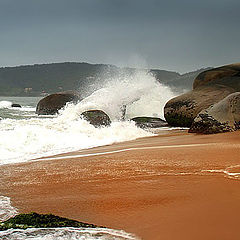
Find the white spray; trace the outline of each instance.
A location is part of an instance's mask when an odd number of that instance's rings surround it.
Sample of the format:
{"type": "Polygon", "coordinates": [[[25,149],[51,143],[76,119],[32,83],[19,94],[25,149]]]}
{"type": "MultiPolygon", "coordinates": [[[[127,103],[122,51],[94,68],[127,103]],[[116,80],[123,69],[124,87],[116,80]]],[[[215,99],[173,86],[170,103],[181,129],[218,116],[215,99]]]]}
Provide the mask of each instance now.
{"type": "Polygon", "coordinates": [[[126,119],[130,119],[137,116],[159,117],[164,119],[163,110],[164,106],[167,101],[175,96],[175,95],[170,88],[156,81],[155,77],[151,74],[144,70],[136,70],[130,73],[119,74],[109,79],[105,79],[102,87],[94,92],[76,105],[69,105],[60,113],[63,117],[67,116],[72,119],[77,119],[81,113],[87,110],[92,110],[97,109],[106,112],[113,121],[120,120],[122,117],[122,112],[123,106],[126,106],[126,119]]]}

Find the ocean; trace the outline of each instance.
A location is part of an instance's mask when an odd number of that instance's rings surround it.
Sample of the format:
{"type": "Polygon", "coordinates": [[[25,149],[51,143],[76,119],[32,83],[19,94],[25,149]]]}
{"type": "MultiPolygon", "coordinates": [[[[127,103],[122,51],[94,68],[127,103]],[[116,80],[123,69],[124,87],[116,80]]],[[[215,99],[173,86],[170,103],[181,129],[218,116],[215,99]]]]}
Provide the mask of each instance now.
{"type": "MultiPolygon", "coordinates": [[[[42,98],[38,97],[0,97],[0,165],[11,164],[35,160],[34,159],[55,154],[90,148],[126,141],[132,140],[143,137],[154,136],[153,132],[139,128],[129,119],[139,116],[150,116],[164,118],[163,113],[163,108],[166,102],[176,95],[170,88],[161,84],[155,80],[154,76],[144,71],[139,71],[129,76],[124,76],[103,81],[90,95],[86,88],[79,90],[82,95],[86,95],[83,101],[76,104],[68,104],[64,109],[60,110],[58,115],[48,116],[38,116],[35,112],[37,103],[42,98]],[[113,123],[108,127],[96,128],[88,122],[80,117],[82,111],[97,109],[102,110],[108,114],[113,123]],[[125,121],[121,120],[121,106],[127,105],[126,117],[125,121]],[[20,104],[22,108],[12,107],[13,103],[20,104]]],[[[11,236],[19,236],[15,239],[34,239],[137,239],[132,235],[122,231],[101,229],[95,230],[78,229],[44,230],[31,229],[27,231],[18,231],[14,230],[0,233],[1,239],[12,239],[11,236]]],[[[16,214],[18,210],[11,206],[10,199],[3,195],[0,199],[0,220],[4,220],[16,214]]]]}

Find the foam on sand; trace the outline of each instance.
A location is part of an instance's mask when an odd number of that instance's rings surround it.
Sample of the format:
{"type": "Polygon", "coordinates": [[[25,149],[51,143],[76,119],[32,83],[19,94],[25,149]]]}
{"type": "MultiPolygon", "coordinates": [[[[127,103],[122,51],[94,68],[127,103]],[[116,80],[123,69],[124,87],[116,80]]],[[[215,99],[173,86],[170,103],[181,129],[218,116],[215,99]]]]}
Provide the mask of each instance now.
{"type": "Polygon", "coordinates": [[[4,221],[11,217],[15,216],[18,213],[16,208],[14,208],[11,204],[10,198],[5,196],[0,196],[0,221],[4,221]]]}
{"type": "Polygon", "coordinates": [[[13,229],[8,230],[0,232],[0,236],[2,240],[8,240],[12,239],[25,240],[29,239],[34,240],[91,240],[96,240],[94,239],[103,240],[136,240],[140,239],[133,235],[120,230],[116,230],[105,228],[71,228],[53,228],[49,229],[43,228],[30,228],[25,230],[13,229]]]}

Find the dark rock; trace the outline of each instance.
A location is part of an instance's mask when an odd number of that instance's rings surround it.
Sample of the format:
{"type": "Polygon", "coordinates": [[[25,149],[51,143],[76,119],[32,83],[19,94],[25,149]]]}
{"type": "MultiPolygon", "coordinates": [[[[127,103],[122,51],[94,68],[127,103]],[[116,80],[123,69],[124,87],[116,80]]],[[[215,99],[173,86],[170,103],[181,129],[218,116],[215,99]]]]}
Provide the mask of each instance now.
{"type": "Polygon", "coordinates": [[[168,101],[164,108],[164,115],[167,122],[172,126],[191,127],[194,119],[201,111],[208,108],[216,103],[220,101],[230,94],[240,90],[240,64],[233,64],[213,69],[200,73],[195,80],[193,86],[193,90],[168,101]]]}
{"type": "Polygon", "coordinates": [[[234,92],[233,89],[221,86],[210,86],[204,87],[204,86],[194,90],[193,90],[182,95],[172,99],[168,101],[164,108],[164,116],[169,125],[173,126],[186,127],[190,127],[194,119],[200,111],[209,107],[215,103],[221,100],[225,97],[234,92]]]}
{"type": "Polygon", "coordinates": [[[14,103],[10,106],[13,107],[21,108],[21,105],[19,104],[14,104],[14,103]]]}
{"type": "Polygon", "coordinates": [[[200,133],[209,134],[226,132],[233,131],[240,129],[240,91],[235,93],[231,94],[211,107],[205,110],[201,111],[195,119],[189,131],[189,132],[194,133],[200,133]]]}
{"type": "Polygon", "coordinates": [[[67,91],[65,92],[61,92],[49,95],[40,100],[38,104],[37,103],[36,113],[39,115],[52,115],[58,113],[58,109],[59,110],[65,106],[68,102],[71,102],[76,103],[81,100],[79,93],[74,91],[67,91]]]}
{"type": "Polygon", "coordinates": [[[125,105],[121,106],[120,111],[121,109],[122,117],[121,115],[121,120],[125,120],[126,113],[126,109],[127,107],[128,106],[125,105]]]}
{"type": "Polygon", "coordinates": [[[69,227],[88,227],[93,228],[97,227],[96,225],[85,223],[70,219],[64,218],[50,214],[40,214],[36,213],[32,212],[34,213],[24,214],[20,214],[1,223],[0,224],[0,231],[1,231],[13,228],[16,229],[37,228],[50,228],[69,227]]]}
{"type": "Polygon", "coordinates": [[[104,112],[100,110],[88,110],[90,111],[86,111],[81,114],[82,117],[91,124],[95,126],[95,127],[108,126],[111,124],[111,121],[108,115],[104,112]]]}
{"type": "Polygon", "coordinates": [[[220,84],[229,87],[236,88],[237,91],[240,91],[240,83],[238,79],[239,79],[240,73],[240,63],[235,63],[237,64],[232,64],[223,66],[202,72],[195,79],[193,85],[193,89],[195,89],[201,86],[208,85],[213,85],[220,84]]]}
{"type": "Polygon", "coordinates": [[[136,125],[137,126],[141,128],[157,128],[167,126],[168,124],[167,122],[159,118],[149,117],[134,117],[136,118],[132,118],[131,121],[134,121],[136,125]]]}

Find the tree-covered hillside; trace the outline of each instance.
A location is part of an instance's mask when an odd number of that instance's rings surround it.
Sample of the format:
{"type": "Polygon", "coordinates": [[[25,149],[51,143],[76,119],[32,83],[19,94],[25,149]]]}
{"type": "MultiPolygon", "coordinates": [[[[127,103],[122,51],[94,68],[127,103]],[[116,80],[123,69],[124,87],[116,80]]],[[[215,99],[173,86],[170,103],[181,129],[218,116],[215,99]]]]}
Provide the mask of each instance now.
{"type": "MultiPolygon", "coordinates": [[[[99,79],[108,78],[117,74],[123,71],[130,72],[135,70],[131,68],[119,68],[113,65],[97,64],[65,62],[67,63],[38,64],[14,67],[8,67],[0,68],[0,96],[37,96],[60,91],[79,89],[83,88],[87,86],[91,87],[94,83],[98,83],[99,79]]],[[[155,76],[158,81],[180,88],[182,87],[187,89],[191,88],[194,77],[199,71],[192,73],[194,74],[181,75],[175,72],[162,70],[150,70],[155,76]]]]}

